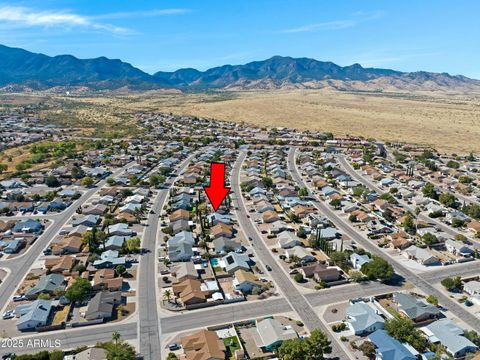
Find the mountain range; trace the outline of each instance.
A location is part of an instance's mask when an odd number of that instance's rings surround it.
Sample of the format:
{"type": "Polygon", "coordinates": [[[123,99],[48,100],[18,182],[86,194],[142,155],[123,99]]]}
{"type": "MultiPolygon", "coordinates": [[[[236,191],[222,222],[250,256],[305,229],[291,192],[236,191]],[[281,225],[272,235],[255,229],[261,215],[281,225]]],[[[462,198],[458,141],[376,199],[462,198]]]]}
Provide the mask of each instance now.
{"type": "Polygon", "coordinates": [[[288,89],[300,88],[305,89],[315,89],[328,88],[337,90],[368,91],[410,91],[415,90],[438,91],[480,91],[480,80],[471,79],[461,75],[451,75],[447,73],[417,72],[403,72],[387,69],[365,68],[358,64],[343,67],[330,62],[325,62],[307,58],[296,58],[277,56],[261,61],[256,61],[241,65],[225,65],[202,71],[190,68],[177,70],[172,72],[158,72],[151,75],[121,60],[102,57],[91,59],[79,59],[70,55],[49,56],[30,52],[22,49],[0,45],[0,87],[4,90],[23,90],[27,89],[42,90],[58,87],[63,88],[85,87],[94,90],[112,90],[123,89],[140,90],[163,89],[178,89],[184,91],[194,91],[214,89],[225,90],[288,89]]]}

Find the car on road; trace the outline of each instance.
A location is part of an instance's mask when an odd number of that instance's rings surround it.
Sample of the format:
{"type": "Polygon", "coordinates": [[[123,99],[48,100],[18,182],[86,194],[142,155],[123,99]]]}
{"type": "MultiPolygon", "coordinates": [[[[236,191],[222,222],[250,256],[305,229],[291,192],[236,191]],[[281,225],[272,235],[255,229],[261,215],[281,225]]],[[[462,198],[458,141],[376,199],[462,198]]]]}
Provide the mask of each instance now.
{"type": "Polygon", "coordinates": [[[248,239],[249,241],[253,241],[252,237],[249,236],[248,239]]]}
{"type": "Polygon", "coordinates": [[[10,310],[5,312],[4,312],[2,316],[2,317],[4,320],[11,319],[15,317],[15,312],[14,310],[10,310]]]}
{"type": "Polygon", "coordinates": [[[181,348],[179,344],[177,343],[173,343],[168,345],[170,351],[174,351],[179,349],[181,348]]]}
{"type": "Polygon", "coordinates": [[[154,210],[150,210],[150,214],[155,214],[155,211],[154,210]]]}
{"type": "Polygon", "coordinates": [[[268,271],[272,271],[272,269],[267,263],[266,268],[268,271]]]}

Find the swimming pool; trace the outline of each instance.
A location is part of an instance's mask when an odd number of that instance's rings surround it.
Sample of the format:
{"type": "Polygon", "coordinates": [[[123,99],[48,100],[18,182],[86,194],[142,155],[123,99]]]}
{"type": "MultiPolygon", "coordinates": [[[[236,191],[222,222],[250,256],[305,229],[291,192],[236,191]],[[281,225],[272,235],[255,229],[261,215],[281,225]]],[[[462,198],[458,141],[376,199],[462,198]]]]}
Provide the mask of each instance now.
{"type": "Polygon", "coordinates": [[[210,260],[212,266],[214,267],[218,267],[219,263],[218,259],[216,258],[214,258],[210,260]]]}

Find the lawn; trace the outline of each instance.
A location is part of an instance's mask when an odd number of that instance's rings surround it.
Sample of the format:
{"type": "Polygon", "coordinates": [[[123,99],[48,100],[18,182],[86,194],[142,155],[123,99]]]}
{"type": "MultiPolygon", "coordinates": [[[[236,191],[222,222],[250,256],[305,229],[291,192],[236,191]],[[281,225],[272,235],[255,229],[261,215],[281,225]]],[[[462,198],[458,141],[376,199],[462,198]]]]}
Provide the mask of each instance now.
{"type": "Polygon", "coordinates": [[[228,354],[233,357],[234,354],[236,350],[241,348],[239,342],[238,338],[235,336],[231,336],[233,337],[230,337],[223,339],[224,344],[227,349],[227,354],[228,354]]]}

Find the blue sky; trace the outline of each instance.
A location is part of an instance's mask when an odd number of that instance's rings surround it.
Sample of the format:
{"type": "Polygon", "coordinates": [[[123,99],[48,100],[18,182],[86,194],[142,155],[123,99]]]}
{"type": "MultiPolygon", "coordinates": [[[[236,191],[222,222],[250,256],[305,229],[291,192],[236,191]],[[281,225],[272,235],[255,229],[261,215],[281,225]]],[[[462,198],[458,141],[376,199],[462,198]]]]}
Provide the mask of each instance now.
{"type": "Polygon", "coordinates": [[[228,63],[239,64],[254,60],[261,60],[276,55],[314,58],[346,65],[358,62],[364,66],[391,68],[404,71],[424,70],[457,74],[480,78],[480,1],[451,0],[403,0],[391,1],[369,0],[174,0],[153,1],[147,0],[28,0],[0,1],[0,43],[50,55],[71,54],[81,58],[103,56],[122,59],[150,73],[160,70],[173,70],[183,67],[207,68],[228,63]]]}

